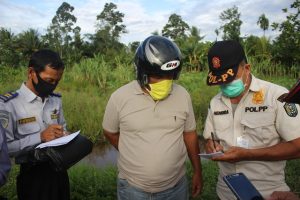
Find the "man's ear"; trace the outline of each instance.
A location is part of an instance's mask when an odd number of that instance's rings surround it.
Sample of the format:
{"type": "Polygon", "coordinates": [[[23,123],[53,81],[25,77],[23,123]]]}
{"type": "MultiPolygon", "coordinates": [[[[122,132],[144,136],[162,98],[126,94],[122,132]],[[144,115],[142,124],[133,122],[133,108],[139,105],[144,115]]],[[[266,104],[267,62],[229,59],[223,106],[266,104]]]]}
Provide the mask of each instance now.
{"type": "Polygon", "coordinates": [[[29,79],[31,79],[32,80],[34,75],[33,75],[35,72],[33,68],[31,67],[29,67],[27,72],[28,78],[29,79]]]}
{"type": "Polygon", "coordinates": [[[245,66],[245,70],[246,68],[250,73],[251,71],[251,66],[248,62],[247,64],[245,64],[244,68],[245,66]]]}

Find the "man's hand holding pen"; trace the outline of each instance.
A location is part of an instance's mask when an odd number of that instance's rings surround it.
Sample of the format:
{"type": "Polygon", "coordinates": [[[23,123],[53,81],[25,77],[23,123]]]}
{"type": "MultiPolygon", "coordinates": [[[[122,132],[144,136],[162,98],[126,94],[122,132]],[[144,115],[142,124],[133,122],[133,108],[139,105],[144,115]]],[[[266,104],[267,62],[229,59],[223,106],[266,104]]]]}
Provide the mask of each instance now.
{"type": "Polygon", "coordinates": [[[211,132],[211,139],[208,139],[206,142],[206,153],[211,153],[220,152],[220,151],[224,153],[224,155],[212,158],[213,161],[219,161],[232,162],[232,163],[244,160],[248,159],[247,158],[247,149],[239,147],[230,147],[228,150],[224,151],[223,147],[219,142],[219,141],[213,132],[211,132]]]}
{"type": "Polygon", "coordinates": [[[57,138],[61,137],[65,135],[65,132],[63,126],[58,124],[52,124],[48,126],[45,130],[41,132],[41,141],[43,142],[47,142],[57,138]]]}
{"type": "Polygon", "coordinates": [[[221,145],[220,144],[218,140],[216,140],[216,137],[212,131],[211,133],[211,139],[208,139],[206,143],[206,153],[212,153],[219,152],[219,151],[223,152],[223,146],[221,145]]]}

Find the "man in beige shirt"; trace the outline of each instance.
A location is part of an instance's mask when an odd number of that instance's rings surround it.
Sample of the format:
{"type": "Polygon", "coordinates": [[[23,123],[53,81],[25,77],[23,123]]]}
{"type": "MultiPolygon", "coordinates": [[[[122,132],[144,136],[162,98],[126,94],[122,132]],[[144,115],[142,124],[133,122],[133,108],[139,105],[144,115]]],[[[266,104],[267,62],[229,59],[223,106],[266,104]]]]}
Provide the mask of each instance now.
{"type": "Polygon", "coordinates": [[[282,103],[277,100],[280,95],[287,92],[286,88],[258,79],[251,74],[251,66],[247,62],[243,48],[238,42],[232,41],[219,41],[212,46],[208,53],[209,71],[207,82],[208,85],[220,85],[221,92],[211,100],[206,121],[204,132],[204,137],[207,139],[206,150],[209,153],[222,150],[225,152],[223,156],[212,158],[217,161],[220,169],[217,186],[217,193],[220,199],[225,200],[230,200],[235,199],[233,195],[222,179],[226,175],[241,172],[245,174],[264,197],[267,198],[271,195],[273,191],[288,191],[290,190],[285,181],[285,175],[284,171],[286,160],[300,158],[300,115],[298,114],[299,106],[291,103],[282,103]],[[216,148],[214,148],[211,133],[214,133],[219,142],[215,142],[216,148]]]}
{"type": "Polygon", "coordinates": [[[135,60],[137,75],[137,79],[120,88],[113,93],[108,102],[104,116],[103,123],[104,134],[113,146],[119,151],[118,164],[118,199],[142,200],[146,199],[161,200],[169,199],[172,200],[187,200],[189,197],[186,177],[185,162],[188,155],[192,163],[194,171],[192,179],[192,195],[196,196],[201,192],[202,184],[201,166],[199,156],[199,146],[196,131],[196,125],[191,100],[187,91],[182,87],[174,83],[173,80],[178,78],[181,70],[181,54],[176,44],[166,38],[159,36],[150,36],[143,41],[136,51],[135,60]]]}

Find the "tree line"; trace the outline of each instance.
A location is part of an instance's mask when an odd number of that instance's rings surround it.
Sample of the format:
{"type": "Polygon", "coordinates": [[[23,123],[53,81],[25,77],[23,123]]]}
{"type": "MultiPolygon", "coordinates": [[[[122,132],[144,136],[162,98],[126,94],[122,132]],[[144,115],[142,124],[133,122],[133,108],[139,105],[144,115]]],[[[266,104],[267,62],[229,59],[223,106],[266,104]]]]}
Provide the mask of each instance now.
{"type": "MultiPolygon", "coordinates": [[[[128,33],[123,22],[124,14],[117,9],[117,5],[113,3],[106,3],[103,9],[96,17],[96,28],[95,33],[82,34],[80,26],[76,26],[77,19],[73,12],[75,8],[67,2],[63,2],[58,8],[47,29],[45,34],[41,35],[37,30],[30,28],[18,34],[14,34],[8,29],[0,27],[0,66],[18,67],[26,65],[27,60],[34,51],[43,48],[49,48],[58,52],[69,67],[85,58],[92,58],[98,55],[102,55],[107,62],[112,63],[112,68],[116,57],[128,63],[132,61],[132,56],[139,44],[139,40],[126,45],[120,42],[121,35],[128,33]]],[[[265,14],[258,15],[257,24],[264,33],[262,37],[251,35],[244,37],[241,36],[240,30],[243,23],[240,18],[241,14],[236,5],[221,12],[219,16],[221,23],[219,27],[215,30],[216,36],[216,41],[220,37],[225,40],[236,40],[242,43],[246,51],[247,56],[253,58],[258,61],[268,60],[273,63],[279,63],[287,68],[298,67],[300,63],[300,22],[299,18],[300,8],[300,0],[296,0],[287,8],[283,8],[282,12],[286,13],[286,18],[281,22],[275,22],[271,23],[265,14]],[[265,36],[265,31],[270,29],[279,31],[279,35],[272,40],[265,36]]],[[[174,13],[169,16],[168,21],[160,32],[154,30],[152,35],[161,35],[169,38],[177,43],[181,49],[187,70],[194,71],[200,71],[205,69],[207,51],[213,42],[204,41],[199,28],[185,22],[180,15],[174,13]]]]}

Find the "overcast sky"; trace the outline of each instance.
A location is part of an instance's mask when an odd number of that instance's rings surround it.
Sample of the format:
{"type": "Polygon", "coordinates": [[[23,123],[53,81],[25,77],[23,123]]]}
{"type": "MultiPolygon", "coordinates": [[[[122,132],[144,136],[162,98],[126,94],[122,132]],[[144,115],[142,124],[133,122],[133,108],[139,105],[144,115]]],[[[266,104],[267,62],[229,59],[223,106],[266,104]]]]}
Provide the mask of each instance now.
{"type": "MultiPolygon", "coordinates": [[[[76,9],[72,12],[77,18],[77,25],[81,27],[82,34],[95,32],[96,17],[103,9],[105,3],[112,2],[117,5],[117,10],[125,14],[124,21],[128,33],[121,36],[121,42],[127,43],[135,41],[141,41],[155,31],[161,32],[162,28],[168,21],[169,16],[174,13],[180,15],[185,22],[200,29],[201,36],[205,36],[204,40],[208,40],[212,41],[216,39],[215,29],[220,27],[221,23],[219,16],[221,12],[236,5],[241,15],[241,19],[243,23],[241,27],[241,36],[246,36],[251,34],[261,36],[263,32],[256,23],[260,15],[264,13],[271,23],[284,21],[286,15],[282,11],[283,8],[288,8],[294,0],[197,0],[115,0],[111,1],[101,0],[65,0],[76,9]]],[[[65,1],[59,0],[0,0],[0,27],[4,27],[17,34],[30,28],[37,29],[39,33],[44,34],[52,19],[55,15],[56,9],[65,1]]],[[[270,30],[266,32],[266,36],[275,37],[277,33],[270,30]]]]}

